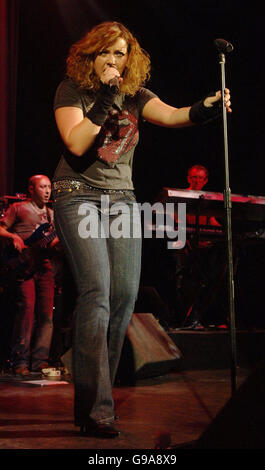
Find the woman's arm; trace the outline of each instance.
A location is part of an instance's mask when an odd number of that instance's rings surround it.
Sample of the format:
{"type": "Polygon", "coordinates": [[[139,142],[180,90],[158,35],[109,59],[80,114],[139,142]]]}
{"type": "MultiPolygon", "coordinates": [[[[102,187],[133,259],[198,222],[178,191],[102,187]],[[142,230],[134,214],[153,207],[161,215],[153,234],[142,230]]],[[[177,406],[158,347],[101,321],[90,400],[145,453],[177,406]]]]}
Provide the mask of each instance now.
{"type": "Polygon", "coordinates": [[[171,128],[180,127],[191,126],[192,124],[189,118],[190,107],[176,108],[166,104],[158,98],[153,98],[147,102],[143,109],[142,114],[143,118],[149,122],[158,125],[171,128]]]}
{"type": "Polygon", "coordinates": [[[121,83],[122,79],[119,75],[118,70],[114,67],[108,67],[100,74],[100,87],[97,98],[92,107],[84,117],[83,112],[81,108],[68,106],[57,108],[55,112],[55,119],[62,139],[67,148],[74,154],[77,156],[82,156],[93,144],[99,132],[107,117],[109,111],[115,99],[116,93],[116,89],[110,86],[111,81],[115,78],[121,83]]]}
{"type": "MultiPolygon", "coordinates": [[[[82,156],[93,144],[101,128],[101,120],[103,123],[114,96],[109,96],[105,94],[110,92],[103,88],[103,101],[101,96],[93,109],[84,117],[81,109],[76,107],[64,107],[58,108],[55,112],[56,123],[63,141],[66,146],[71,152],[77,156],[82,156]],[[105,105],[104,100],[107,100],[105,105]],[[100,118],[98,121],[98,114],[100,118]]],[[[143,118],[150,122],[161,126],[174,128],[190,126],[194,124],[190,118],[190,111],[192,107],[175,108],[165,103],[158,98],[154,98],[149,101],[145,105],[142,112],[143,118]]],[[[219,91],[213,96],[206,98],[203,103],[205,108],[211,109],[213,104],[221,100],[221,92],[219,91]]],[[[231,113],[230,102],[230,92],[226,88],[224,97],[227,111],[231,113]]]]}
{"type": "MultiPolygon", "coordinates": [[[[194,124],[190,118],[190,114],[191,106],[188,107],[176,108],[166,104],[158,98],[154,98],[147,102],[143,109],[142,115],[144,119],[154,124],[166,127],[172,128],[185,127],[190,126],[194,124]]],[[[221,92],[217,91],[214,96],[209,96],[205,99],[203,103],[204,107],[209,109],[213,108],[213,104],[219,102],[221,99],[221,92]]],[[[230,91],[227,89],[225,89],[225,96],[224,98],[227,111],[230,112],[232,111],[230,107],[230,91]]]]}
{"type": "Polygon", "coordinates": [[[79,108],[75,107],[63,107],[56,109],[55,114],[56,123],[62,139],[67,148],[74,154],[77,156],[82,156],[93,144],[101,128],[101,126],[95,124],[89,119],[83,115],[83,111],[79,108]]]}

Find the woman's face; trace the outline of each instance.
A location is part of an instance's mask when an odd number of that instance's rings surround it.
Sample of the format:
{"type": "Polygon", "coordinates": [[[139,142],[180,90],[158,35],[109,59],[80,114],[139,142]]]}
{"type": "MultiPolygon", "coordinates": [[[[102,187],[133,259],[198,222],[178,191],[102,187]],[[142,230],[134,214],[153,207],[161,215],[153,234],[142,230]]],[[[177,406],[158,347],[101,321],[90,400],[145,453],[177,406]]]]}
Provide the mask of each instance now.
{"type": "Polygon", "coordinates": [[[118,73],[114,74],[121,77],[123,73],[128,59],[128,47],[127,43],[124,38],[119,37],[113,44],[108,46],[99,53],[96,58],[94,62],[94,68],[95,72],[100,79],[105,76],[109,68],[116,69],[118,73]]]}

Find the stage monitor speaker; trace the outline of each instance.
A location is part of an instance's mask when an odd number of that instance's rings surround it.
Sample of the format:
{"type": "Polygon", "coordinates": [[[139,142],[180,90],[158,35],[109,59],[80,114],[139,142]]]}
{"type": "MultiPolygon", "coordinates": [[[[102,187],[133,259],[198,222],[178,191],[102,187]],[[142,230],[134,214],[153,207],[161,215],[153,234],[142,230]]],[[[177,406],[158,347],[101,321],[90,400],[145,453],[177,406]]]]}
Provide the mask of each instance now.
{"type": "MultiPolygon", "coordinates": [[[[134,313],[128,327],[122,351],[118,369],[116,383],[133,384],[136,379],[147,378],[153,377],[165,374],[173,370],[176,370],[182,357],[182,353],[168,335],[151,313],[134,313]]],[[[72,371],[72,350],[70,349],[61,357],[61,361],[68,370],[71,375],[72,371]]]]}
{"type": "Polygon", "coordinates": [[[257,367],[257,368],[234,393],[230,399],[202,434],[194,447],[201,449],[265,449],[265,361],[257,367]]]}
{"type": "Polygon", "coordinates": [[[175,369],[179,366],[179,362],[182,357],[182,353],[168,335],[151,313],[134,313],[128,327],[117,374],[117,381],[124,383],[131,383],[138,379],[154,377],[165,374],[175,369]]]}
{"type": "Polygon", "coordinates": [[[134,313],[147,313],[152,312],[155,318],[158,318],[161,325],[166,326],[174,320],[168,306],[161,297],[157,290],[154,286],[142,286],[139,288],[138,297],[135,306],[134,313]]]}

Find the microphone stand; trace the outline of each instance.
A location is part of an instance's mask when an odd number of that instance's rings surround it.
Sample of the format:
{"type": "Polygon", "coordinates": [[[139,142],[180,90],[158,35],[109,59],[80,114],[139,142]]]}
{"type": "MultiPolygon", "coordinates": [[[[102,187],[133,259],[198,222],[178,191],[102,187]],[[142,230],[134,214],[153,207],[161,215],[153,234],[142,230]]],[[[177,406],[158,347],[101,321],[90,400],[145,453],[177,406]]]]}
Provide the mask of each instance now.
{"type": "Polygon", "coordinates": [[[234,304],[234,288],[233,265],[232,233],[231,216],[232,205],[231,200],[231,191],[229,185],[229,170],[228,149],[227,126],[227,113],[224,100],[225,78],[225,53],[219,51],[219,62],[221,69],[221,80],[223,127],[224,147],[225,180],[224,197],[224,205],[226,216],[226,226],[225,226],[227,250],[228,276],[228,289],[229,303],[230,325],[231,356],[231,389],[233,394],[236,389],[236,369],[237,365],[236,344],[235,311],[234,304]]]}

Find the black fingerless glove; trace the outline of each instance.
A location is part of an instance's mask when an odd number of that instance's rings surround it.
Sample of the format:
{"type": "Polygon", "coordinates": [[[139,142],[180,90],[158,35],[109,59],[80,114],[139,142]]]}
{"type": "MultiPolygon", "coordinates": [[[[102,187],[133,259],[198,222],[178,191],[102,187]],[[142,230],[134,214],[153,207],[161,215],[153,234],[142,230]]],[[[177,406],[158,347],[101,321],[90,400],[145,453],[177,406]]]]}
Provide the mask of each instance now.
{"type": "Polygon", "coordinates": [[[117,93],[114,87],[109,86],[111,85],[100,83],[100,88],[95,102],[91,109],[86,113],[86,117],[92,121],[95,125],[101,126],[105,123],[108,113],[114,101],[117,93]]]}
{"type": "Polygon", "coordinates": [[[192,106],[189,113],[189,117],[192,122],[196,124],[205,124],[214,120],[220,117],[222,109],[221,105],[221,101],[215,102],[212,106],[208,107],[204,106],[204,102],[206,98],[211,96],[215,96],[215,92],[210,92],[206,97],[192,105],[192,106]]]}

